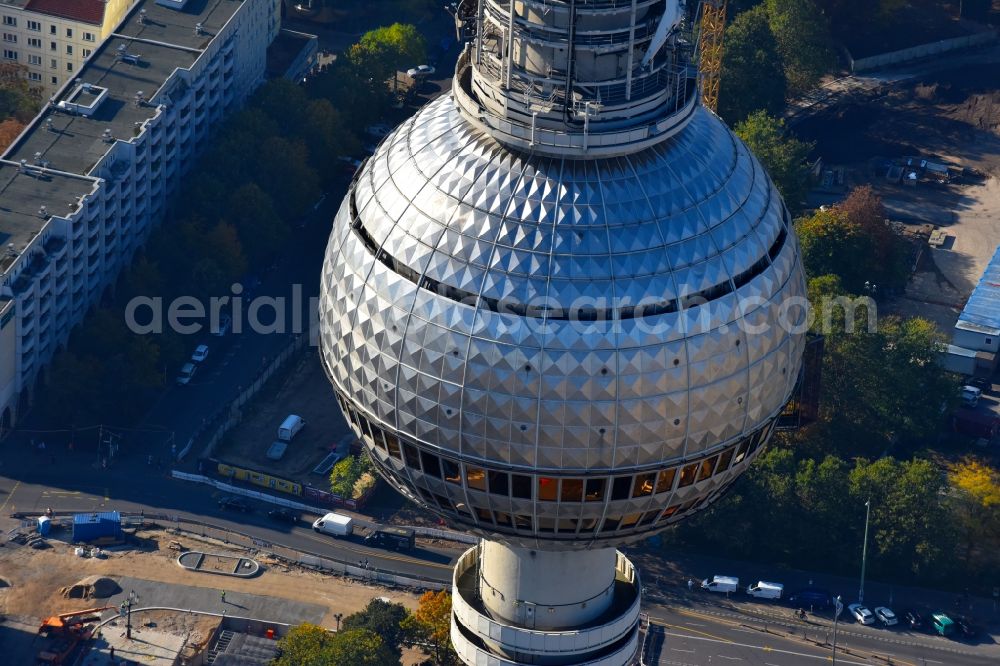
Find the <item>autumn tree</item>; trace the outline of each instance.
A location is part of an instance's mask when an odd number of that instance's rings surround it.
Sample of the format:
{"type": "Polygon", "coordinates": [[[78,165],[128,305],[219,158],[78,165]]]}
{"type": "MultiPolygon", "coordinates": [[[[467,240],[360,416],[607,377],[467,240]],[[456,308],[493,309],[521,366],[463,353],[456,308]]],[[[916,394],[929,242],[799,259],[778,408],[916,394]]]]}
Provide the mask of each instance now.
{"type": "Polygon", "coordinates": [[[762,110],[772,115],[778,115],[784,109],[787,84],[783,63],[775,37],[770,26],[766,7],[761,5],[738,15],[726,30],[720,82],[719,115],[732,126],[744,120],[754,111],[762,110]]]}
{"type": "Polygon", "coordinates": [[[959,525],[964,541],[966,561],[971,561],[977,551],[994,565],[998,559],[997,553],[1000,546],[1000,472],[981,461],[970,458],[951,466],[948,477],[955,511],[959,519],[959,525]]]}
{"type": "Polygon", "coordinates": [[[437,664],[450,664],[458,663],[450,639],[451,615],[451,594],[444,590],[435,592],[427,591],[419,599],[417,609],[403,621],[403,625],[412,644],[429,647],[433,651],[437,664]]]}
{"type": "Polygon", "coordinates": [[[735,131],[762,163],[789,207],[796,210],[804,200],[808,189],[809,170],[806,161],[812,149],[812,144],[802,142],[791,135],[783,120],[770,115],[764,111],[755,111],[736,126],[735,131]]]}
{"type": "Polygon", "coordinates": [[[41,107],[42,101],[41,88],[30,85],[27,76],[27,66],[12,62],[0,63],[0,119],[13,118],[23,124],[28,123],[37,113],[41,107]]]}
{"type": "Polygon", "coordinates": [[[23,130],[25,125],[14,118],[8,118],[0,122],[0,151],[10,146],[23,130]]]}

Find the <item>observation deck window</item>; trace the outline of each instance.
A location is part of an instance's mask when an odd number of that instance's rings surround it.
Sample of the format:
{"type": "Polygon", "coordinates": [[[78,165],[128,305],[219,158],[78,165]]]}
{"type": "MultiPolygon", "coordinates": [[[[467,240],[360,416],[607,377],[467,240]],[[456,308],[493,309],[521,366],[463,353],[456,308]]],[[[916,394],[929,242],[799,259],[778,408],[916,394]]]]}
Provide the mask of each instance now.
{"type": "Polygon", "coordinates": [[[700,482],[710,478],[714,472],[715,466],[718,460],[718,455],[709,459],[702,461],[700,467],[697,479],[700,482]]]}
{"type": "Polygon", "coordinates": [[[606,480],[602,478],[596,479],[586,479],[586,488],[585,501],[590,502],[599,502],[604,500],[606,480]]]}
{"type": "Polygon", "coordinates": [[[682,469],[678,486],[680,488],[686,487],[692,485],[695,481],[699,465],[696,463],[686,466],[682,469]]]}
{"type": "Polygon", "coordinates": [[[482,468],[474,467],[466,467],[466,482],[468,487],[475,490],[486,491],[486,476],[485,472],[482,468]]]}
{"type": "Polygon", "coordinates": [[[419,458],[419,454],[416,448],[411,444],[404,442],[403,445],[403,454],[405,463],[407,466],[419,471],[421,468],[419,458]]]}
{"type": "Polygon", "coordinates": [[[441,472],[440,459],[436,456],[425,451],[421,450],[420,455],[423,466],[424,473],[437,478],[441,478],[441,472]]]}
{"type": "Polygon", "coordinates": [[[517,474],[511,474],[512,485],[512,496],[516,498],[532,500],[532,481],[531,477],[517,474]]]}
{"type": "Polygon", "coordinates": [[[560,498],[562,502],[582,502],[583,489],[584,483],[582,479],[562,479],[561,486],[560,498]]]}
{"type": "Polygon", "coordinates": [[[541,501],[556,501],[558,494],[558,481],[559,480],[547,477],[538,477],[538,499],[541,501]]]}
{"type": "Polygon", "coordinates": [[[735,454],[736,447],[731,447],[720,455],[720,461],[716,469],[716,474],[726,471],[729,467],[735,454]]]}
{"type": "Polygon", "coordinates": [[[509,478],[507,473],[503,472],[490,471],[488,476],[489,484],[489,492],[494,495],[509,496],[510,488],[509,478]]]}
{"type": "Polygon", "coordinates": [[[445,481],[461,486],[462,480],[460,469],[457,463],[447,459],[441,459],[445,481]]]}
{"type": "Polygon", "coordinates": [[[510,514],[498,511],[494,513],[495,521],[497,525],[507,527],[511,527],[512,521],[510,514]]]}
{"type": "Polygon", "coordinates": [[[676,468],[667,469],[667,470],[660,471],[658,477],[655,491],[657,494],[661,493],[668,492],[672,489],[676,473],[676,468]]]}
{"type": "Polygon", "coordinates": [[[653,493],[656,477],[656,473],[649,473],[645,474],[636,475],[632,496],[634,498],[649,496],[653,493]]]}
{"type": "Polygon", "coordinates": [[[492,513],[489,509],[479,507],[475,507],[475,511],[478,518],[481,523],[493,524],[492,513]]]}
{"type": "Polygon", "coordinates": [[[632,476],[621,476],[619,477],[615,477],[613,482],[611,500],[614,501],[629,499],[632,482],[632,476]]]}

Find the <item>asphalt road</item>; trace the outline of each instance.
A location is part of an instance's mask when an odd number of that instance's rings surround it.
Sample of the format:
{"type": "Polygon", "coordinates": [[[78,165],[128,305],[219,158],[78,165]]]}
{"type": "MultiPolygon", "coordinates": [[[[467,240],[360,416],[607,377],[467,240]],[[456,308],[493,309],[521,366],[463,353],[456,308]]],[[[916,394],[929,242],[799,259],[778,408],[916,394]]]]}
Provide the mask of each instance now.
{"type": "MultiPolygon", "coordinates": [[[[722,616],[703,609],[686,609],[647,603],[644,610],[649,613],[653,626],[650,636],[649,665],[680,666],[730,665],[735,666],[802,666],[832,661],[830,627],[819,627],[811,623],[754,622],[737,613],[722,616]],[[790,637],[783,634],[790,630],[794,632],[790,637]]],[[[891,664],[898,666],[985,666],[997,663],[996,651],[988,646],[970,646],[943,638],[885,629],[859,628],[850,622],[838,626],[836,663],[847,665],[891,664]]]]}

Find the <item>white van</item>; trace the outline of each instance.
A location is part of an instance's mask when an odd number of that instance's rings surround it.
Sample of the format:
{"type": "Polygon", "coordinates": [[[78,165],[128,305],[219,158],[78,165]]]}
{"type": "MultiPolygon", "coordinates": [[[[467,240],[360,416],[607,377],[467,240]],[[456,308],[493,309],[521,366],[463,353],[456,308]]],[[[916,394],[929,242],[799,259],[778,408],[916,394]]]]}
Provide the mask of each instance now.
{"type": "Polygon", "coordinates": [[[353,532],[353,519],[349,516],[331,512],[316,520],[312,526],[314,531],[340,537],[350,536],[353,532]]]}
{"type": "Polygon", "coordinates": [[[293,414],[286,417],[286,418],[279,427],[278,432],[278,439],[287,442],[291,441],[304,427],[306,423],[302,417],[293,414]]]}
{"type": "Polygon", "coordinates": [[[701,582],[701,588],[710,592],[729,593],[736,592],[739,588],[739,579],[736,577],[717,575],[710,580],[706,579],[701,582]]]}
{"type": "Polygon", "coordinates": [[[747,594],[755,598],[777,600],[781,598],[783,593],[783,584],[763,581],[759,581],[756,583],[748,586],[746,589],[747,594]]]}

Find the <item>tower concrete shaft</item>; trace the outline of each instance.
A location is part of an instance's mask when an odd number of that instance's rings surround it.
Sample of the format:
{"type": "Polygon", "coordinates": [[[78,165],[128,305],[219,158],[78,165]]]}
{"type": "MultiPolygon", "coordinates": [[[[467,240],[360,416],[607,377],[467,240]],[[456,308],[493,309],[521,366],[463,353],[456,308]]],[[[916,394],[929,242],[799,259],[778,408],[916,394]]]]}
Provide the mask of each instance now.
{"type": "Polygon", "coordinates": [[[460,657],[468,664],[511,664],[621,666],[633,659],[638,647],[640,587],[638,575],[627,558],[612,548],[578,552],[531,550],[484,540],[460,559],[454,578],[452,640],[460,657]]]}

